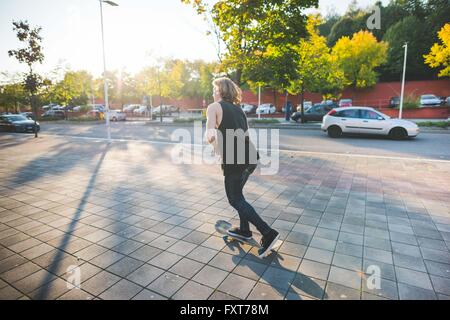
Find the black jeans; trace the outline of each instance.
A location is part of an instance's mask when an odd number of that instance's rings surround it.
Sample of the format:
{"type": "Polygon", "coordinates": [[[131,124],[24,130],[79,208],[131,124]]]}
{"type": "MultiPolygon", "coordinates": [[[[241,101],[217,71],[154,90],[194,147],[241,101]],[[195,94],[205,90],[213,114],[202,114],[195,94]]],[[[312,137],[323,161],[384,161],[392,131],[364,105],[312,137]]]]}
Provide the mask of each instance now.
{"type": "Polygon", "coordinates": [[[245,231],[250,231],[249,222],[253,224],[262,235],[268,234],[271,230],[270,226],[265,223],[256,212],[254,208],[246,201],[243,195],[243,188],[249,177],[256,167],[256,165],[251,165],[240,174],[233,174],[225,175],[225,179],[224,179],[226,195],[231,206],[237,210],[240,218],[240,230],[245,231]]]}

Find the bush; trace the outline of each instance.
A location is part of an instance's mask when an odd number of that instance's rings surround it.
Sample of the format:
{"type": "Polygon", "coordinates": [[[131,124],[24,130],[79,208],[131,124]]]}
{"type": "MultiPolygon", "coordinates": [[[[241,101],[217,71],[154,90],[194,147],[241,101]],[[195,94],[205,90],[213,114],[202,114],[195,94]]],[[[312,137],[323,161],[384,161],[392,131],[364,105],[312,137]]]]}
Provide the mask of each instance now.
{"type": "Polygon", "coordinates": [[[431,127],[448,128],[450,125],[450,121],[427,121],[425,122],[421,122],[417,123],[418,126],[425,127],[431,127]]]}
{"type": "Polygon", "coordinates": [[[82,115],[84,116],[74,117],[72,117],[67,120],[69,121],[99,121],[101,120],[97,117],[89,116],[86,115],[82,115]]]}
{"type": "Polygon", "coordinates": [[[79,107],[81,108],[76,112],[84,113],[87,113],[88,111],[92,110],[92,107],[86,105],[83,105],[79,107]]]}
{"type": "Polygon", "coordinates": [[[176,118],[172,121],[175,123],[192,123],[196,121],[204,121],[200,118],[176,118]]]}
{"type": "Polygon", "coordinates": [[[276,119],[270,118],[268,119],[250,119],[248,122],[251,124],[267,124],[274,123],[278,123],[280,122],[276,119]]]}
{"type": "Polygon", "coordinates": [[[64,118],[58,117],[38,117],[38,119],[36,120],[41,121],[53,121],[64,120],[64,118]]]}

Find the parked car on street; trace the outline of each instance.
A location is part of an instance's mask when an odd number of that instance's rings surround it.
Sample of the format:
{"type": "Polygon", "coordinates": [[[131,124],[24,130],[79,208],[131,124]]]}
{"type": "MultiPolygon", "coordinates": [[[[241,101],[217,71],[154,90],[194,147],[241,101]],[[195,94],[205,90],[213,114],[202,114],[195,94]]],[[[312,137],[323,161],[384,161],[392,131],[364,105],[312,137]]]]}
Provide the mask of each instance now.
{"type": "Polygon", "coordinates": [[[21,112],[20,115],[22,115],[30,119],[34,120],[34,116],[33,112],[21,112]]]}
{"type": "Polygon", "coordinates": [[[42,106],[42,109],[46,111],[49,110],[50,110],[54,107],[58,106],[58,105],[54,103],[50,103],[50,104],[42,106]]]}
{"type": "Polygon", "coordinates": [[[241,108],[244,112],[246,114],[255,114],[256,112],[257,106],[252,104],[248,104],[244,103],[245,104],[241,104],[241,108]]]}
{"type": "Polygon", "coordinates": [[[347,133],[354,134],[366,134],[385,135],[395,139],[403,139],[409,137],[414,137],[418,135],[420,131],[419,127],[413,122],[402,119],[394,119],[370,107],[346,107],[344,108],[338,108],[331,110],[328,114],[323,117],[321,128],[323,131],[327,132],[330,137],[335,138],[347,133]]]}
{"type": "Polygon", "coordinates": [[[124,112],[132,112],[136,109],[140,107],[142,105],[136,104],[130,104],[123,107],[123,109],[124,112]]]}
{"type": "Polygon", "coordinates": [[[64,119],[66,118],[65,111],[61,110],[48,110],[41,116],[44,118],[57,118],[64,119]]]}
{"type": "MultiPolygon", "coordinates": [[[[306,110],[313,106],[313,105],[312,101],[304,101],[303,104],[304,106],[304,110],[306,110]]],[[[301,111],[301,105],[300,103],[297,107],[296,111],[301,111]]]]}
{"type": "Polygon", "coordinates": [[[339,107],[351,107],[352,105],[352,99],[340,99],[339,103],[339,107]]]}
{"type": "Polygon", "coordinates": [[[133,110],[133,114],[136,114],[143,115],[148,112],[150,112],[150,108],[144,105],[142,105],[137,108],[133,110]]]}
{"type": "Polygon", "coordinates": [[[256,114],[273,114],[276,112],[276,108],[273,104],[267,103],[263,103],[265,104],[261,104],[256,110],[256,114]]]}
{"type": "Polygon", "coordinates": [[[100,112],[103,113],[106,111],[105,108],[105,106],[101,104],[89,104],[91,105],[87,105],[93,109],[91,110],[95,110],[100,112]]]}
{"type": "Polygon", "coordinates": [[[393,97],[392,96],[389,102],[389,107],[391,108],[395,108],[399,107],[400,103],[400,98],[397,96],[393,97]]]}
{"type": "Polygon", "coordinates": [[[125,121],[126,119],[126,114],[120,110],[110,110],[109,115],[110,120],[113,121],[125,121]]]}
{"type": "Polygon", "coordinates": [[[444,103],[448,106],[450,106],[450,96],[446,98],[446,103],[444,103]]]}
{"type": "Polygon", "coordinates": [[[160,115],[162,109],[162,114],[165,115],[171,115],[172,113],[179,112],[180,108],[172,105],[160,105],[162,106],[158,106],[153,109],[153,115],[160,115]]]}
{"type": "Polygon", "coordinates": [[[441,102],[440,98],[432,94],[426,94],[420,96],[420,105],[425,106],[438,106],[442,103],[441,102]]]}
{"type": "MultiPolygon", "coordinates": [[[[35,128],[35,121],[24,116],[20,114],[11,114],[7,115],[0,115],[0,131],[17,132],[34,132],[35,128]]],[[[39,133],[40,129],[40,126],[38,122],[36,122],[36,129],[39,133]]]]}
{"type": "MultiPolygon", "coordinates": [[[[313,121],[322,121],[322,119],[329,111],[335,107],[337,107],[335,105],[325,104],[315,104],[315,105],[309,108],[308,110],[304,111],[304,122],[313,121]]],[[[297,122],[302,119],[301,118],[301,110],[292,114],[291,119],[296,122],[297,122]]]]}
{"type": "Polygon", "coordinates": [[[104,113],[97,110],[91,110],[86,113],[86,116],[92,117],[98,120],[103,119],[104,115],[104,113]]]}

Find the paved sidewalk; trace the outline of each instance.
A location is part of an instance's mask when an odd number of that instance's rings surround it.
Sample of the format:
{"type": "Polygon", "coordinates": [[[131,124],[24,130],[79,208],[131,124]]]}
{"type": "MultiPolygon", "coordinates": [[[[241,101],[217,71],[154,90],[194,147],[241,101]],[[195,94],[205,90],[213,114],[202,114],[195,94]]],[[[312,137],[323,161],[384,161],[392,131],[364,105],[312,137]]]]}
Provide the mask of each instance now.
{"type": "Polygon", "coordinates": [[[263,260],[255,257],[256,249],[235,243],[227,243],[215,232],[214,223],[221,218],[236,223],[236,214],[226,201],[220,169],[215,166],[177,165],[170,162],[172,146],[142,142],[115,142],[108,147],[102,140],[59,137],[32,138],[28,136],[0,135],[0,299],[349,299],[449,299],[450,292],[450,161],[405,160],[345,155],[320,155],[283,152],[278,176],[251,176],[244,193],[263,217],[280,231],[284,242],[277,252],[263,260]],[[365,273],[370,265],[381,269],[381,289],[370,288],[365,273]],[[74,280],[74,273],[68,273],[68,266],[79,266],[81,289],[68,289],[66,280],[74,280]]]}

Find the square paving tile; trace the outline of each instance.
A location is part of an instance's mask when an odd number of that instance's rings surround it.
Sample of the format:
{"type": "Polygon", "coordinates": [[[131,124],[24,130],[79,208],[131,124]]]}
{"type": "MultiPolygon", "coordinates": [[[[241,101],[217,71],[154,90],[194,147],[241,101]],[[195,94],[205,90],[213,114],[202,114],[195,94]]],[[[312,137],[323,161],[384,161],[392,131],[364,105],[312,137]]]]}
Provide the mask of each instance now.
{"type": "Polygon", "coordinates": [[[201,263],[187,258],[183,258],[173,266],[169,269],[170,272],[184,277],[188,279],[192,278],[195,274],[203,268],[204,264],[201,263]]]}
{"type": "Polygon", "coordinates": [[[129,280],[144,287],[146,287],[157,278],[164,273],[164,270],[148,264],[145,264],[127,276],[125,277],[129,280]]]}
{"type": "Polygon", "coordinates": [[[159,278],[152,282],[147,288],[161,295],[169,298],[183,286],[188,280],[184,278],[174,274],[166,272],[166,273],[162,274],[159,278]]]}
{"type": "Polygon", "coordinates": [[[105,300],[128,300],[138,294],[143,288],[138,285],[124,279],[123,279],[102,293],[99,297],[105,300]]]}
{"type": "Polygon", "coordinates": [[[256,281],[234,274],[230,274],[221,284],[218,289],[225,293],[241,299],[246,299],[249,294],[255,285],[256,281]]]}
{"type": "Polygon", "coordinates": [[[205,286],[193,281],[188,281],[173,297],[173,299],[178,300],[206,300],[212,294],[214,290],[212,288],[205,286]]]}

